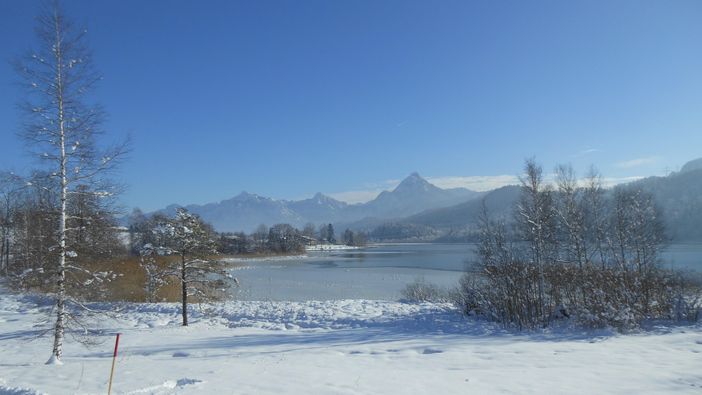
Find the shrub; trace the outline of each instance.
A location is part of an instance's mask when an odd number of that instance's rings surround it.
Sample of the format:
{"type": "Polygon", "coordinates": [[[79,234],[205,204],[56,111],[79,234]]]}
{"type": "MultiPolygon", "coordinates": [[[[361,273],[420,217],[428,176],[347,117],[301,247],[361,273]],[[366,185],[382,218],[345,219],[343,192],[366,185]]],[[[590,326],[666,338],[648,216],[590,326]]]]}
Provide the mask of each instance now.
{"type": "Polygon", "coordinates": [[[423,278],[416,278],[413,282],[406,285],[402,292],[403,301],[404,300],[411,302],[438,302],[445,301],[446,299],[442,290],[434,284],[428,282],[423,278]]]}
{"type": "Polygon", "coordinates": [[[519,329],[545,327],[559,319],[572,319],[577,325],[588,328],[611,327],[621,331],[637,327],[646,319],[668,319],[694,322],[699,319],[701,302],[699,281],[693,281],[679,273],[654,267],[644,271],[588,265],[551,264],[543,267],[543,299],[539,291],[541,275],[537,267],[531,264],[516,260],[505,263],[484,266],[481,272],[464,274],[452,299],[466,314],[475,314],[519,329]]]}

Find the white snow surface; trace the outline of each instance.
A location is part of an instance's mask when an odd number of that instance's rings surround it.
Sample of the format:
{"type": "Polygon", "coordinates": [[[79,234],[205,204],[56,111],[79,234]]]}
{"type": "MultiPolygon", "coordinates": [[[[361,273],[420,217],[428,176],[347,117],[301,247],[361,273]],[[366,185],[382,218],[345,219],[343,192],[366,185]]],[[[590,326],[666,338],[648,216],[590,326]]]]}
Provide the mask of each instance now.
{"type": "Polygon", "coordinates": [[[354,246],[350,246],[341,244],[316,244],[318,245],[308,246],[305,247],[306,251],[330,251],[351,250],[361,249],[365,247],[354,246]]]}
{"type": "Polygon", "coordinates": [[[52,347],[52,336],[37,337],[46,329],[47,323],[36,325],[47,318],[52,306],[42,297],[9,294],[0,288],[0,394],[85,394],[106,393],[116,332],[122,333],[113,386],[114,394],[481,394],[502,393],[525,394],[702,394],[702,326],[654,326],[638,333],[622,335],[609,332],[581,332],[567,326],[550,332],[520,333],[501,329],[495,325],[463,316],[448,304],[409,304],[397,302],[360,300],[289,302],[229,302],[191,307],[191,326],[181,327],[178,304],[92,304],[92,308],[120,312],[116,318],[101,318],[95,323],[103,329],[97,336],[101,343],[87,348],[68,335],[62,365],[45,365],[52,347]]]}

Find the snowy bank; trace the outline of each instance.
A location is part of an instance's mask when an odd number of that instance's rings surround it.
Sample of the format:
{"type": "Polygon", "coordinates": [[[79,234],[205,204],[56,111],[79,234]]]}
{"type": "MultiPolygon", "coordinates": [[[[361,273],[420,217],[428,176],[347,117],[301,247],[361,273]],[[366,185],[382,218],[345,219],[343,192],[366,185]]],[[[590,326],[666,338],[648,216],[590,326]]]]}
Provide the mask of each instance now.
{"type": "MultiPolygon", "coordinates": [[[[179,327],[178,304],[124,304],[120,319],[102,319],[102,343],[89,349],[71,340],[66,344],[63,366],[44,366],[51,349],[50,337],[35,338],[45,328],[34,323],[46,319],[50,306],[31,296],[0,295],[0,394],[71,393],[105,393],[110,369],[114,332],[122,332],[113,392],[121,394],[220,393],[263,394],[367,394],[386,393],[419,394],[512,393],[519,394],[566,393],[597,394],[616,393],[699,393],[702,389],[702,327],[698,326],[673,328],[664,327],[635,335],[577,333],[570,330],[536,334],[519,334],[503,330],[491,324],[464,318],[447,304],[408,304],[384,301],[352,300],[293,302],[230,302],[213,305],[193,306],[193,323],[188,327],[179,327]]],[[[97,309],[114,310],[116,305],[96,304],[97,309]]]]}
{"type": "Polygon", "coordinates": [[[264,262],[287,261],[295,261],[304,260],[310,257],[306,255],[303,254],[299,255],[275,255],[265,256],[237,257],[230,257],[220,260],[225,263],[235,264],[239,263],[254,262],[264,262]]]}
{"type": "Polygon", "coordinates": [[[307,251],[330,251],[349,250],[353,250],[365,248],[366,247],[352,246],[337,244],[316,244],[318,245],[306,246],[305,249],[307,251]]]}

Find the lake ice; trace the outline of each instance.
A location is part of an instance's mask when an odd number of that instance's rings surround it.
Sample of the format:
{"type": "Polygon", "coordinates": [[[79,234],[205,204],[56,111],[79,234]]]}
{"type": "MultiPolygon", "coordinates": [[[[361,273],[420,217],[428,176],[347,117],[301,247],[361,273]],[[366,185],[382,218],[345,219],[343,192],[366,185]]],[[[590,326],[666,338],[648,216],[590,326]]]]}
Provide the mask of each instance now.
{"type": "MultiPolygon", "coordinates": [[[[354,250],[322,251],[309,251],[306,256],[269,259],[233,260],[240,266],[232,270],[232,274],[239,280],[240,286],[235,297],[241,300],[288,300],[293,301],[351,299],[397,300],[402,296],[401,291],[407,284],[419,278],[446,288],[455,287],[467,266],[475,260],[475,244],[382,244],[354,250]]],[[[662,256],[663,266],[689,269],[702,273],[702,244],[677,244],[667,247],[662,256]]]]}

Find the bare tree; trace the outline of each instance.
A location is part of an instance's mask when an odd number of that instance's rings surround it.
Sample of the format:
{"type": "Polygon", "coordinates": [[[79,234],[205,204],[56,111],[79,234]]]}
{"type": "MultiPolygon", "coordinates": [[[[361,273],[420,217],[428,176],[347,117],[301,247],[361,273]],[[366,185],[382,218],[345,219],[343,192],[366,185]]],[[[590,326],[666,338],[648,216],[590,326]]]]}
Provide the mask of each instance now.
{"type": "Polygon", "coordinates": [[[305,247],[303,239],[301,238],[298,230],[288,224],[276,224],[270,228],[268,239],[268,249],[275,253],[280,253],[303,252],[305,247]]]}
{"type": "Polygon", "coordinates": [[[582,210],[584,222],[585,242],[588,246],[587,249],[587,261],[592,262],[598,257],[603,268],[605,267],[607,261],[605,245],[606,247],[607,221],[606,204],[602,182],[602,177],[595,167],[591,167],[585,179],[585,184],[583,188],[582,210]]]}
{"type": "Polygon", "coordinates": [[[37,172],[28,181],[17,198],[11,223],[13,227],[12,238],[11,267],[8,274],[13,278],[12,284],[20,288],[37,288],[41,290],[47,290],[47,284],[50,280],[46,273],[53,273],[58,255],[55,247],[58,243],[56,228],[58,217],[57,209],[58,205],[55,179],[48,178],[45,173],[37,172]]]}
{"type": "Polygon", "coordinates": [[[93,68],[91,53],[85,45],[86,30],[74,27],[67,19],[56,1],[45,8],[37,19],[36,31],[39,45],[36,51],[32,51],[22,60],[16,62],[16,67],[28,92],[27,100],[21,105],[27,115],[23,136],[31,151],[40,157],[46,164],[50,177],[57,180],[59,201],[57,226],[58,254],[55,269],[55,316],[53,354],[47,363],[61,363],[66,322],[69,317],[67,312],[66,271],[72,269],[84,271],[74,264],[75,253],[67,248],[69,233],[77,229],[69,227],[69,197],[78,185],[88,185],[91,192],[98,196],[106,196],[113,192],[102,188],[102,177],[113,168],[126,151],[126,143],[104,150],[98,149],[97,144],[103,113],[98,106],[89,104],[87,97],[101,77],[93,68]]]}
{"type": "Polygon", "coordinates": [[[558,199],[556,203],[555,208],[560,226],[560,233],[564,243],[565,257],[565,261],[577,263],[580,268],[586,263],[588,254],[585,242],[585,220],[581,202],[581,192],[578,188],[577,181],[573,168],[569,165],[561,165],[556,168],[556,183],[558,190],[558,199]]]}
{"type": "Polygon", "coordinates": [[[315,225],[312,223],[307,223],[304,227],[301,233],[305,236],[312,238],[315,238],[315,232],[316,234],[315,225]]]}
{"type": "Polygon", "coordinates": [[[514,261],[513,253],[514,249],[510,241],[504,221],[496,221],[490,218],[485,199],[481,203],[481,211],[478,218],[479,228],[479,240],[477,248],[477,253],[480,258],[481,266],[485,268],[514,261]]]}
{"type": "Polygon", "coordinates": [[[612,211],[610,215],[610,224],[611,228],[610,247],[613,258],[620,267],[635,269],[642,273],[656,264],[665,237],[661,214],[651,194],[640,190],[627,187],[617,187],[614,192],[614,201],[612,211]]]}
{"type": "Polygon", "coordinates": [[[162,286],[166,284],[166,277],[164,272],[157,264],[156,259],[159,251],[150,244],[145,244],[140,250],[139,266],[144,270],[145,274],[144,293],[145,291],[146,301],[152,303],[157,301],[157,292],[162,286]]]}
{"type": "Polygon", "coordinates": [[[355,237],[354,232],[347,228],[342,235],[342,243],[349,246],[354,246],[355,244],[355,237]]]}
{"type": "Polygon", "coordinates": [[[544,184],[540,168],[530,159],[526,165],[526,175],[522,180],[522,194],[513,215],[518,237],[513,238],[503,224],[490,220],[485,207],[480,217],[477,270],[469,270],[462,278],[454,298],[465,312],[480,314],[505,324],[531,328],[548,325],[552,319],[571,319],[587,327],[613,326],[622,329],[638,326],[644,319],[670,317],[672,312],[678,317],[696,317],[698,290],[689,287],[679,274],[658,267],[657,261],[664,239],[662,216],[651,195],[633,186],[619,186],[611,193],[603,193],[599,174],[592,169],[582,188],[578,187],[574,173],[568,166],[561,166],[556,171],[557,194],[544,184]],[[598,254],[602,265],[593,264],[598,254]]]}
{"type": "Polygon", "coordinates": [[[10,258],[10,254],[12,238],[12,234],[15,229],[14,218],[18,209],[19,197],[24,188],[21,178],[13,173],[7,172],[0,175],[0,269],[5,277],[9,276],[10,258]]]}
{"type": "Polygon", "coordinates": [[[260,224],[252,235],[256,245],[257,252],[264,252],[266,243],[268,237],[269,231],[268,227],[264,224],[260,224]]]}
{"type": "Polygon", "coordinates": [[[546,325],[549,317],[549,312],[547,308],[549,303],[546,299],[546,294],[544,276],[544,266],[555,262],[557,257],[556,225],[553,204],[552,191],[550,187],[544,183],[542,168],[532,159],[527,159],[524,168],[525,175],[521,177],[522,191],[516,210],[516,222],[521,239],[528,243],[532,262],[538,271],[539,278],[537,312],[543,319],[544,325],[546,325]]]}
{"type": "Polygon", "coordinates": [[[318,232],[319,236],[319,240],[322,242],[327,242],[329,237],[327,224],[322,224],[319,226],[319,230],[318,232]]]}

